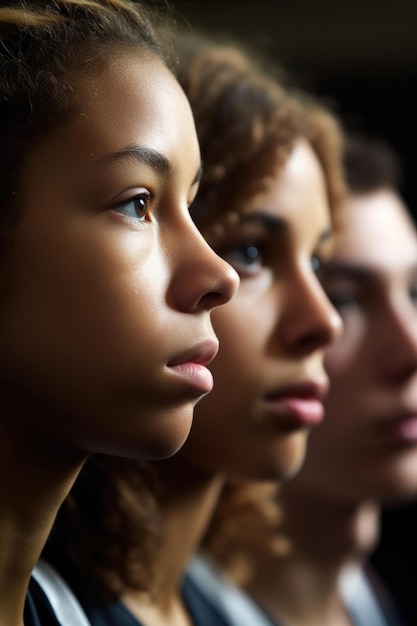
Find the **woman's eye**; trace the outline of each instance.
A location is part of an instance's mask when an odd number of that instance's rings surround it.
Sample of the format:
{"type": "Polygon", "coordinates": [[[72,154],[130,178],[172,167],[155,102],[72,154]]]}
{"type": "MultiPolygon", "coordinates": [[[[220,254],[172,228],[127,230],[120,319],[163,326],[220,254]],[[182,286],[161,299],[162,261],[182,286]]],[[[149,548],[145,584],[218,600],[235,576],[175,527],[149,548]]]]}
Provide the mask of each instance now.
{"type": "Polygon", "coordinates": [[[310,260],[311,266],[312,269],[314,273],[318,273],[322,265],[319,257],[315,255],[316,256],[312,256],[310,260]]]}
{"type": "Polygon", "coordinates": [[[141,221],[145,220],[152,197],[149,192],[141,192],[133,197],[114,206],[111,208],[115,211],[122,214],[127,217],[141,221]]]}
{"type": "Polygon", "coordinates": [[[409,296],[412,301],[416,304],[417,304],[417,285],[413,286],[412,286],[409,291],[409,296]]]}
{"type": "Polygon", "coordinates": [[[332,293],[331,291],[326,291],[326,295],[336,310],[341,313],[357,305],[357,299],[356,294],[349,292],[332,293]]]}
{"type": "Polygon", "coordinates": [[[256,274],[262,266],[263,262],[263,257],[261,248],[259,244],[251,243],[230,248],[221,255],[238,271],[249,274],[256,274]]]}

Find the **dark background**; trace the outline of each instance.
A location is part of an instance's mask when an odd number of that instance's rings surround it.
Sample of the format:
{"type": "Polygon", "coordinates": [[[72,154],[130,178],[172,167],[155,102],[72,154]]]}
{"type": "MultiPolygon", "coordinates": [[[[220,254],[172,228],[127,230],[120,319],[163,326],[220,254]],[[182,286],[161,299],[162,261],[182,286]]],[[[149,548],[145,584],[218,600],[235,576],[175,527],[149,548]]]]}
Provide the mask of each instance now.
{"type": "MultiPolygon", "coordinates": [[[[177,0],[172,2],[177,10],[179,23],[188,22],[193,27],[215,33],[231,34],[256,46],[282,63],[299,84],[330,102],[347,127],[385,138],[396,150],[403,162],[403,182],[401,191],[415,218],[417,217],[417,188],[415,184],[417,121],[417,0],[378,0],[253,0],[177,0]]],[[[372,560],[393,593],[407,626],[417,626],[417,504],[383,513],[381,543],[372,560]]]]}
{"type": "Polygon", "coordinates": [[[402,193],[416,217],[417,213],[417,189],[414,184],[415,152],[415,139],[417,135],[417,1],[403,0],[349,0],[173,0],[173,4],[177,12],[179,21],[209,32],[231,34],[258,47],[281,62],[299,84],[330,102],[348,127],[386,138],[401,156],[404,169],[402,193]]]}

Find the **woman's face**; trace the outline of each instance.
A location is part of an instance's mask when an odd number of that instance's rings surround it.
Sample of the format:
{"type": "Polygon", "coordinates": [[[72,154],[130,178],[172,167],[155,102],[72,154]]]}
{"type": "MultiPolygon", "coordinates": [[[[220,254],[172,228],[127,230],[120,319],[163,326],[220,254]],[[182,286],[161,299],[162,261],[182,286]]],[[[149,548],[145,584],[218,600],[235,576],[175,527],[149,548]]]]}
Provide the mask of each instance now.
{"type": "Polygon", "coordinates": [[[344,331],[340,339],[327,352],[325,361],[331,381],[330,392],[326,401],[326,418],[310,439],[306,463],[296,481],[333,499],[353,503],[370,498],[388,502],[417,495],[417,235],[400,199],[393,191],[383,189],[367,195],[353,195],[347,201],[340,233],[336,241],[334,257],[324,272],[323,285],[343,318],[344,331]]]}
{"type": "Polygon", "coordinates": [[[201,160],[193,120],[186,98],[172,75],[157,58],[131,53],[114,58],[112,64],[90,76],[81,87],[78,113],[43,137],[26,156],[15,201],[23,213],[22,223],[12,234],[11,249],[0,269],[2,293],[0,344],[0,362],[2,405],[8,409],[1,426],[25,432],[28,441],[41,441],[44,435],[55,444],[55,455],[60,445],[85,452],[95,451],[154,458],[170,455],[182,444],[190,429],[195,402],[212,388],[212,378],[206,366],[218,351],[209,311],[230,298],[237,287],[237,274],[209,248],[190,218],[188,208],[197,191],[201,160]]]}
{"type": "Polygon", "coordinates": [[[307,436],[312,426],[321,422],[323,414],[321,399],[327,387],[327,378],[322,365],[324,348],[336,337],[340,329],[340,319],[324,295],[316,274],[321,259],[327,259],[331,242],[331,224],[323,174],[317,158],[308,144],[300,139],[284,165],[273,175],[264,178],[262,188],[239,206],[223,216],[221,222],[204,233],[216,251],[233,265],[240,275],[241,283],[235,299],[213,315],[213,323],[220,342],[220,351],[212,366],[215,382],[214,392],[198,404],[193,428],[180,456],[205,469],[245,478],[284,478],[298,469],[304,457],[307,436]]]}

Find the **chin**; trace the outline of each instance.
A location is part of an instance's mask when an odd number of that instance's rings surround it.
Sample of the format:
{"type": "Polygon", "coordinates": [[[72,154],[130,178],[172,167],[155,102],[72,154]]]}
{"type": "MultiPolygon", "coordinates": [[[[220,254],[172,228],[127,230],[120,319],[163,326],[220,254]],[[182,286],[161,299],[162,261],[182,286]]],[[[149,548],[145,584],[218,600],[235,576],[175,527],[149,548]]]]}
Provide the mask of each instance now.
{"type": "Polygon", "coordinates": [[[254,481],[271,481],[279,483],[284,483],[291,479],[300,471],[304,459],[304,455],[302,458],[293,459],[291,463],[277,463],[275,458],[270,464],[266,460],[261,464],[256,467],[246,468],[241,471],[233,472],[235,478],[243,480],[254,481]]]}
{"type": "Polygon", "coordinates": [[[291,479],[296,476],[303,466],[306,454],[307,442],[307,438],[305,437],[305,433],[301,433],[300,436],[293,440],[290,445],[285,446],[276,454],[280,462],[277,469],[279,473],[279,480],[283,482],[291,479]]]}
{"type": "Polygon", "coordinates": [[[184,444],[187,439],[191,429],[193,418],[193,407],[191,406],[186,408],[182,407],[180,411],[171,412],[167,410],[163,411],[161,415],[149,416],[148,427],[147,432],[142,432],[142,437],[138,434],[130,439],[129,446],[123,446],[118,452],[113,450],[110,454],[115,454],[123,457],[141,460],[162,460],[170,458],[178,452],[184,444]]]}

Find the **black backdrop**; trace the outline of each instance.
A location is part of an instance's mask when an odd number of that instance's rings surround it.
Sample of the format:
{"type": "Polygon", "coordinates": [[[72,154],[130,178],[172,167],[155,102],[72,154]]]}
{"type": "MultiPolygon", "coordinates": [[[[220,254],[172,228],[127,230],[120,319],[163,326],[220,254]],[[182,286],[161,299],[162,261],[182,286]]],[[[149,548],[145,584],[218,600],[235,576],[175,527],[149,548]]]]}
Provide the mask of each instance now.
{"type": "Polygon", "coordinates": [[[303,86],[337,103],[337,111],[349,126],[386,138],[400,154],[404,168],[403,194],[413,213],[417,216],[417,191],[414,182],[414,170],[416,165],[417,107],[417,0],[286,0],[175,0],[171,3],[175,8],[179,21],[210,32],[230,34],[255,45],[282,63],[303,86]]]}

